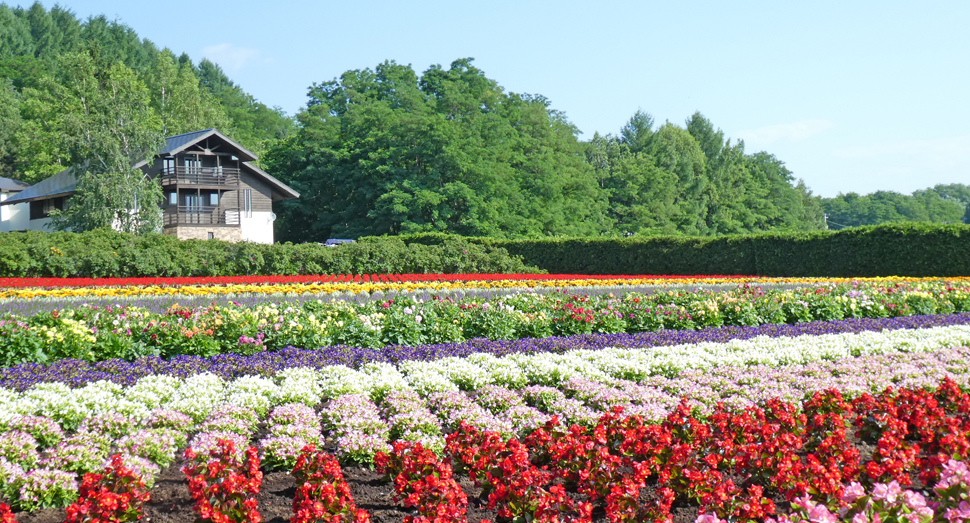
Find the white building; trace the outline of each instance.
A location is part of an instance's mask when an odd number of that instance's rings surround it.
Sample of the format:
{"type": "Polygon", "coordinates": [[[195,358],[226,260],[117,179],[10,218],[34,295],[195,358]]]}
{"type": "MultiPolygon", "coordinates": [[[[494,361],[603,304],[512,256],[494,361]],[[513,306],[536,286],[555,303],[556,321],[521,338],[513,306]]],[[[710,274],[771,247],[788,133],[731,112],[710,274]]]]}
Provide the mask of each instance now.
{"type": "MultiPolygon", "coordinates": [[[[257,159],[256,155],[216,130],[208,129],[170,137],[151,162],[142,162],[135,165],[161,184],[166,198],[162,206],[164,232],[182,239],[213,239],[270,243],[274,242],[272,202],[300,197],[298,193],[251,163],[257,159]]],[[[0,231],[28,230],[46,230],[51,209],[64,209],[78,184],[71,168],[31,186],[11,180],[9,193],[3,184],[0,206],[0,231]]]]}
{"type": "MultiPolygon", "coordinates": [[[[27,204],[19,204],[15,205],[10,205],[0,206],[0,232],[24,231],[28,229],[28,208],[27,204]]],[[[12,197],[31,186],[29,184],[16,180],[0,177],[0,202],[3,202],[12,197]]]]}

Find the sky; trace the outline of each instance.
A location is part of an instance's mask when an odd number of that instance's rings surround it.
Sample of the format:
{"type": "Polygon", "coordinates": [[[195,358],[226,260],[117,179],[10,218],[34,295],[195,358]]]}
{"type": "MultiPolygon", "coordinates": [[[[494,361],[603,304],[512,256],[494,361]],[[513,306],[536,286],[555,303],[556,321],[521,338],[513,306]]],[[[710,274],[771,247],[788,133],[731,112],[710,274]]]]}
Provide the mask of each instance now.
{"type": "MultiPolygon", "coordinates": [[[[681,125],[697,110],[735,141],[742,138],[747,152],[766,151],[775,155],[815,193],[822,196],[890,190],[908,194],[941,183],[970,183],[970,1],[817,0],[812,2],[762,1],[641,1],[497,0],[486,3],[451,1],[320,1],[314,0],[133,2],[129,0],[59,0],[80,18],[102,14],[131,26],[141,37],[198,61],[204,57],[221,65],[231,79],[260,101],[295,115],[304,105],[310,85],[332,80],[349,70],[372,68],[386,60],[411,65],[419,74],[435,63],[447,67],[454,59],[472,57],[475,65],[509,92],[542,94],[582,132],[581,140],[599,134],[615,134],[638,109],[650,113],[659,124],[668,121],[681,125]]],[[[30,2],[5,1],[29,7],[30,2]]]]}

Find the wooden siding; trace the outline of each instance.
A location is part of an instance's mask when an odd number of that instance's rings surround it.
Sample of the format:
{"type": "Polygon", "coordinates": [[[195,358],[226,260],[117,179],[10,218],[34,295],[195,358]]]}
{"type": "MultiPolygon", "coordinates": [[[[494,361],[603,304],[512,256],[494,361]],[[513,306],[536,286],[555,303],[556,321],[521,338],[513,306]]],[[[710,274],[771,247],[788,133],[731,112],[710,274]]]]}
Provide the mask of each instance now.
{"type": "MultiPolygon", "coordinates": [[[[247,189],[252,189],[252,212],[272,212],[272,191],[269,185],[248,171],[244,168],[242,172],[241,179],[240,191],[247,189]]],[[[243,193],[239,192],[238,197],[240,211],[244,208],[243,193]]],[[[230,198],[229,194],[236,192],[231,190],[226,196],[230,198]]]]}

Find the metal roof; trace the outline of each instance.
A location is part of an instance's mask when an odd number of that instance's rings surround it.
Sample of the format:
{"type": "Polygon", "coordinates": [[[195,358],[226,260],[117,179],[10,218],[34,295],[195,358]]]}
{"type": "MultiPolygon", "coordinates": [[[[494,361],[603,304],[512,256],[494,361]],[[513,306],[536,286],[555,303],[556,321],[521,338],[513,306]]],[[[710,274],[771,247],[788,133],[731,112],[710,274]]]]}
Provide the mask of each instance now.
{"type": "Polygon", "coordinates": [[[21,181],[8,178],[0,177],[0,191],[7,192],[14,192],[21,191],[30,187],[30,184],[21,181]]]}
{"type": "MultiPolygon", "coordinates": [[[[258,156],[230,138],[213,128],[201,130],[168,137],[165,144],[156,154],[156,156],[174,155],[211,136],[215,136],[224,141],[236,150],[236,153],[240,160],[245,162],[258,160],[258,156]]],[[[135,168],[139,168],[147,164],[147,161],[141,161],[132,166],[135,168]]]]}
{"type": "MultiPolygon", "coordinates": [[[[284,196],[280,199],[293,198],[298,198],[299,194],[282,182],[250,163],[258,158],[255,154],[240,145],[215,129],[207,129],[178,135],[167,138],[164,146],[155,156],[174,155],[207,138],[214,136],[225,142],[236,150],[236,154],[244,166],[265,180],[284,196]]],[[[77,181],[70,168],[25,189],[4,201],[0,205],[6,205],[73,194],[77,187],[77,181]]],[[[139,168],[147,164],[146,160],[135,164],[132,168],[139,168]]],[[[13,180],[10,182],[21,183],[13,180]]]]}
{"type": "Polygon", "coordinates": [[[76,191],[77,181],[70,168],[68,168],[55,175],[44,180],[21,191],[15,195],[0,203],[0,205],[6,205],[56,197],[72,194],[76,191]]]}

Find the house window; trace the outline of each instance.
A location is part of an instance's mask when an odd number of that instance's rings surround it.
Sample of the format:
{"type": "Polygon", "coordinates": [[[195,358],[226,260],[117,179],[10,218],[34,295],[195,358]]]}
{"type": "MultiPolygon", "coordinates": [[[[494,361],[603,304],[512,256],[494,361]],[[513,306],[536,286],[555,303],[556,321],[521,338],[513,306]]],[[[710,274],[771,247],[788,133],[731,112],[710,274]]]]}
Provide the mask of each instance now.
{"type": "Polygon", "coordinates": [[[212,232],[208,232],[207,235],[207,239],[214,239],[214,233],[212,232]]]}
{"type": "Polygon", "coordinates": [[[217,206],[219,203],[219,194],[217,193],[210,193],[209,196],[209,205],[213,206],[217,206]]]}
{"type": "Polygon", "coordinates": [[[169,195],[168,201],[169,205],[177,205],[178,203],[178,193],[176,192],[170,192],[169,195]]]}
{"type": "Polygon", "coordinates": [[[252,189],[244,189],[244,196],[243,209],[246,218],[252,218],[252,189]]]}
{"type": "Polygon", "coordinates": [[[175,158],[162,158],[162,170],[163,174],[175,174],[175,158]]]}
{"type": "Polygon", "coordinates": [[[196,156],[185,156],[184,160],[186,172],[192,174],[198,174],[201,170],[201,163],[200,159],[196,156]]]}
{"type": "Polygon", "coordinates": [[[62,198],[56,198],[29,202],[29,219],[33,220],[46,218],[50,216],[50,212],[55,209],[60,210],[64,210],[65,198],[61,197],[62,198]]]}
{"type": "Polygon", "coordinates": [[[197,194],[185,194],[185,205],[189,211],[197,211],[201,210],[202,206],[202,197],[197,194]]]}

